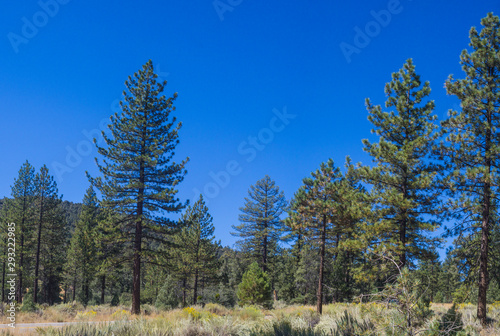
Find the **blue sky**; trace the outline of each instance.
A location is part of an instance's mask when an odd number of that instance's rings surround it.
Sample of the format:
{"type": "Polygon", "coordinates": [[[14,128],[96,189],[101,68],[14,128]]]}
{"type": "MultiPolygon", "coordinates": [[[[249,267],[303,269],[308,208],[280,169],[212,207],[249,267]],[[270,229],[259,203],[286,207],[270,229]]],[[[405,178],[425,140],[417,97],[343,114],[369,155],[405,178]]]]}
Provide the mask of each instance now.
{"type": "Polygon", "coordinates": [[[436,114],[443,120],[449,108],[457,108],[457,99],[446,95],[443,83],[450,73],[463,78],[458,56],[467,46],[470,26],[480,27],[480,19],[491,11],[499,15],[499,0],[469,1],[392,0],[388,1],[290,1],[286,3],[240,0],[194,1],[147,1],[137,2],[110,1],[42,0],[4,2],[0,24],[2,59],[0,63],[0,102],[3,162],[0,166],[0,196],[10,196],[10,187],[22,163],[27,159],[37,168],[46,163],[66,200],[80,202],[88,185],[84,171],[97,174],[94,159],[97,153],[88,141],[116,109],[127,77],[137,71],[147,60],[152,59],[160,76],[168,81],[166,93],[178,92],[176,117],[183,123],[176,158],[190,157],[186,179],[179,187],[181,199],[197,199],[196,190],[204,191],[216,228],[216,236],[226,245],[232,245],[236,239],[229,234],[237,219],[249,186],[268,173],[290,198],[307,175],[330,157],[340,166],[348,154],[356,162],[370,163],[370,158],[363,152],[361,138],[372,138],[364,102],[367,96],[376,104],[385,104],[384,85],[408,58],[412,58],[422,79],[430,81],[436,114]]]}

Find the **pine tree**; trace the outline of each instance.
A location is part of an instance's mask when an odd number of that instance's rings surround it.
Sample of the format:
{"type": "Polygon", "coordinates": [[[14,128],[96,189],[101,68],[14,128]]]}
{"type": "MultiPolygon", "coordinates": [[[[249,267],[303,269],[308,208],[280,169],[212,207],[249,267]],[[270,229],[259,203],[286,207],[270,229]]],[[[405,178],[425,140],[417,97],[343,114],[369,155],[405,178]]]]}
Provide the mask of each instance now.
{"type": "Polygon", "coordinates": [[[39,280],[42,280],[42,291],[43,301],[50,303],[57,298],[59,287],[59,275],[62,270],[62,266],[64,255],[63,251],[67,236],[65,228],[64,221],[60,207],[61,200],[58,194],[57,184],[49,173],[48,168],[44,165],[35,176],[35,208],[36,240],[33,299],[34,303],[39,303],[39,280]],[[43,273],[39,273],[42,268],[43,273]]]}
{"type": "Polygon", "coordinates": [[[438,136],[435,121],[437,117],[433,114],[434,102],[426,100],[431,90],[428,82],[421,83],[420,76],[415,73],[415,68],[410,58],[400,71],[392,74],[392,81],[386,84],[385,92],[388,97],[384,107],[396,109],[388,112],[383,112],[380,105],[374,106],[368,98],[366,103],[369,114],[368,118],[374,126],[373,132],[379,137],[379,143],[371,143],[368,139],[363,140],[364,150],[371,155],[375,164],[373,168],[365,166],[359,168],[358,172],[364,181],[372,186],[372,192],[374,199],[374,211],[376,215],[374,223],[366,228],[366,233],[371,243],[372,251],[377,255],[385,251],[398,259],[398,268],[411,267],[415,261],[432,258],[434,249],[439,240],[428,237],[428,233],[434,231],[440,223],[429,216],[435,214],[439,205],[439,190],[434,188],[437,168],[430,160],[434,143],[438,136]]]}
{"type": "Polygon", "coordinates": [[[451,75],[445,84],[448,93],[457,96],[461,102],[461,111],[450,111],[450,117],[441,124],[447,137],[446,142],[441,149],[442,156],[450,166],[450,172],[444,181],[453,194],[455,203],[450,206],[462,215],[462,220],[457,226],[457,230],[463,234],[479,234],[479,261],[478,302],[477,315],[483,325],[487,322],[486,296],[489,280],[489,264],[488,260],[490,231],[494,223],[493,217],[498,208],[497,197],[499,190],[500,177],[497,171],[500,167],[500,135],[499,131],[500,121],[500,34],[500,18],[490,13],[480,23],[485,27],[479,32],[473,27],[470,31],[470,40],[471,52],[464,50],[461,55],[461,64],[467,78],[455,80],[451,75]]]}
{"type": "Polygon", "coordinates": [[[311,173],[311,177],[303,179],[303,186],[297,191],[291,204],[291,210],[285,223],[294,230],[303,229],[307,239],[319,247],[319,271],[317,293],[317,310],[321,315],[324,295],[323,289],[325,278],[324,274],[326,261],[330,256],[337,257],[340,251],[352,245],[351,236],[358,220],[362,215],[362,194],[357,186],[343,176],[339,169],[334,166],[333,160],[329,159],[326,163],[322,163],[317,171],[311,173]]]}
{"type": "Polygon", "coordinates": [[[67,262],[68,268],[75,267],[76,277],[81,281],[81,291],[80,300],[85,306],[90,300],[90,286],[91,282],[95,277],[97,271],[98,237],[97,229],[102,216],[100,211],[96,193],[91,185],[87,190],[83,200],[83,206],[73,234],[70,241],[70,246],[68,251],[67,262]]]}
{"type": "Polygon", "coordinates": [[[9,217],[12,222],[16,223],[16,235],[18,238],[16,246],[17,265],[17,280],[16,297],[18,302],[22,302],[26,277],[28,276],[31,266],[29,258],[33,250],[33,232],[35,189],[35,169],[26,161],[22,166],[17,177],[14,182],[11,188],[12,199],[6,200],[6,204],[4,204],[5,210],[9,212],[9,217]]]}
{"type": "Polygon", "coordinates": [[[272,291],[269,277],[267,272],[262,271],[257,262],[253,262],[244,274],[242,278],[242,282],[239,284],[237,293],[240,305],[261,305],[268,308],[272,307],[272,291]]]}
{"type": "Polygon", "coordinates": [[[133,252],[133,286],[132,313],[136,314],[140,313],[141,267],[145,254],[155,252],[143,251],[143,241],[151,239],[162,240],[176,228],[177,222],[165,218],[162,214],[179,212],[185,206],[176,197],[177,191],[176,187],[183,179],[186,172],[184,168],[187,159],[179,163],[173,161],[174,151],[178,141],[178,132],[181,126],[170,113],[176,109],[172,105],[178,94],[167,99],[162,93],[167,81],[159,83],[150,60],[140,70],[126,81],[125,102],[120,103],[122,112],[111,117],[110,136],[103,133],[107,148],[97,146],[99,154],[105,158],[101,164],[96,160],[100,171],[104,176],[92,180],[103,196],[103,206],[116,211],[122,215],[113,225],[122,227],[122,232],[129,234],[133,252]]]}
{"type": "Polygon", "coordinates": [[[251,186],[248,192],[248,196],[245,200],[245,206],[239,209],[242,213],[239,217],[240,225],[231,227],[237,231],[231,235],[242,238],[238,243],[243,251],[249,256],[251,261],[257,261],[263,272],[267,271],[272,258],[276,251],[283,232],[283,223],[280,217],[286,210],[287,204],[284,194],[270,177],[267,174],[264,178],[256,182],[256,184],[251,186]]]}
{"type": "MultiPolygon", "coordinates": [[[[220,248],[220,241],[215,241],[213,219],[208,210],[202,196],[192,205],[188,207],[181,220],[185,225],[179,234],[175,236],[174,242],[179,248],[173,250],[173,258],[178,270],[182,277],[184,290],[185,293],[188,280],[193,282],[193,298],[192,303],[197,305],[200,281],[202,278],[206,282],[215,279],[219,266],[218,255],[220,248]]],[[[185,303],[185,295],[183,305],[185,303]]]]}
{"type": "Polygon", "coordinates": [[[208,279],[213,279],[216,274],[218,266],[218,252],[220,248],[220,241],[215,241],[213,219],[209,213],[201,194],[199,199],[193,206],[188,208],[182,220],[189,226],[184,231],[185,236],[184,245],[188,250],[186,251],[191,259],[190,266],[194,277],[193,286],[193,304],[197,304],[199,281],[202,277],[208,279]]]}

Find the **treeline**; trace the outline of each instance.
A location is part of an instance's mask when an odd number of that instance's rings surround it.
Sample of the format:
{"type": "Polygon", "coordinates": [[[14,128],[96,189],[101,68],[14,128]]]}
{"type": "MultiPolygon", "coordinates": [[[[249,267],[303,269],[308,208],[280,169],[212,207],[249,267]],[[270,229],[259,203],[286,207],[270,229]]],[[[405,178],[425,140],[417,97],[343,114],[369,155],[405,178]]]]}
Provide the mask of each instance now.
{"type": "MultiPolygon", "coordinates": [[[[377,141],[363,140],[364,149],[373,159],[372,165],[355,164],[347,157],[342,169],[331,160],[321,163],[289,201],[270,177],[266,176],[251,186],[232,234],[239,238],[236,249],[221,246],[214,236],[214,224],[202,196],[191,205],[175,197],[186,172],[187,159],[178,162],[172,161],[181,125],[173,115],[176,94],[168,98],[162,95],[166,82],[158,82],[151,60],[126,81],[122,112],[111,117],[110,134],[104,134],[105,147],[98,146],[100,177],[92,177],[74,228],[63,208],[56,184],[45,166],[38,172],[26,161],[13,184],[11,198],[4,199],[1,223],[16,222],[17,299],[51,304],[75,299],[83,303],[131,304],[133,313],[139,313],[141,302],[167,308],[214,301],[229,306],[241,303],[272,305],[273,299],[292,303],[315,304],[321,314],[323,303],[372,299],[396,278],[410,269],[412,279],[419,280],[422,300],[438,302],[472,302],[478,305],[477,317],[486,324],[486,303],[500,300],[500,226],[498,222],[498,205],[500,153],[500,19],[490,13],[482,20],[483,30],[470,29],[470,50],[464,50],[460,58],[465,75],[463,79],[447,78],[446,91],[460,100],[461,111],[450,111],[447,119],[438,123],[429,83],[421,80],[411,59],[387,82],[385,107],[365,101],[377,141]],[[440,263],[437,251],[450,236],[455,238],[444,262],[440,263]],[[182,212],[181,220],[170,220],[168,214],[182,212]],[[443,237],[434,232],[447,223],[443,237]]],[[[2,250],[3,274],[8,260],[4,237],[2,250]]]]}

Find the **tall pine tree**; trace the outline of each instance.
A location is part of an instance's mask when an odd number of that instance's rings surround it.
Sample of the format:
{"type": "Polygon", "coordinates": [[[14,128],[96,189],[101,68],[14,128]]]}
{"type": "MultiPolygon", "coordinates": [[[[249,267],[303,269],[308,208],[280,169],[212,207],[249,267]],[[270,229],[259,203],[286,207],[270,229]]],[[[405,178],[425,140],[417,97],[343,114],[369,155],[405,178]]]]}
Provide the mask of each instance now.
{"type": "Polygon", "coordinates": [[[478,299],[477,315],[483,325],[487,321],[486,297],[489,281],[489,267],[490,233],[493,225],[499,225],[493,220],[498,208],[498,199],[500,180],[498,172],[500,165],[500,46],[500,18],[490,13],[480,23],[485,27],[479,32],[473,27],[470,31],[470,42],[471,52],[464,50],[461,55],[462,68],[466,75],[465,79],[456,80],[451,76],[446,82],[447,93],[458,97],[461,102],[461,111],[450,111],[450,117],[442,123],[443,129],[447,136],[446,141],[441,149],[443,157],[449,165],[450,172],[444,181],[454,197],[451,207],[463,216],[456,229],[462,235],[478,235],[479,262],[478,299]]]}
{"type": "Polygon", "coordinates": [[[238,243],[241,247],[242,251],[246,253],[252,261],[257,261],[263,272],[267,272],[270,262],[278,248],[278,243],[281,239],[283,232],[283,222],[280,217],[285,211],[287,207],[287,203],[284,194],[270,177],[267,174],[264,178],[256,182],[256,184],[251,186],[248,192],[248,196],[245,200],[245,206],[239,209],[242,213],[239,217],[240,225],[232,226],[235,231],[232,235],[242,238],[238,243]]]}
{"type": "Polygon", "coordinates": [[[415,66],[410,58],[400,71],[392,74],[392,81],[386,84],[385,92],[388,97],[385,106],[390,111],[384,112],[380,105],[373,105],[368,98],[366,103],[369,114],[368,118],[374,126],[373,132],[379,137],[379,142],[371,143],[368,139],[363,140],[364,150],[373,157],[374,167],[360,167],[358,171],[362,179],[371,186],[374,199],[373,211],[376,215],[373,223],[366,228],[367,239],[371,244],[372,250],[377,255],[388,252],[397,262],[399,268],[411,267],[417,260],[434,258],[434,249],[439,241],[427,235],[438,227],[439,223],[429,215],[435,215],[439,205],[439,190],[434,189],[437,167],[430,161],[434,143],[438,136],[435,121],[437,117],[433,114],[434,102],[427,99],[431,91],[428,81],[422,85],[420,76],[415,73],[415,66]]]}
{"type": "MultiPolygon", "coordinates": [[[[99,223],[102,219],[102,212],[100,211],[96,193],[91,185],[87,190],[83,200],[83,206],[73,234],[71,238],[67,258],[67,265],[75,268],[74,273],[69,275],[75,276],[80,280],[81,286],[81,291],[80,300],[85,306],[91,300],[90,290],[90,286],[96,275],[98,264],[98,255],[99,249],[98,232],[97,230],[99,223]]],[[[74,292],[77,289],[73,288],[74,292]]]]}
{"type": "Polygon", "coordinates": [[[182,275],[189,278],[193,285],[193,298],[192,303],[197,305],[200,283],[201,279],[207,282],[213,281],[216,277],[219,265],[218,256],[220,248],[220,241],[215,241],[213,219],[209,212],[201,195],[200,197],[193,205],[188,207],[181,220],[185,226],[175,238],[174,242],[180,247],[173,252],[175,262],[178,263],[182,275]]]}
{"type": "Polygon", "coordinates": [[[125,82],[127,89],[124,93],[125,101],[120,103],[122,112],[111,117],[110,136],[103,133],[107,148],[97,146],[99,154],[105,158],[102,162],[96,161],[103,176],[92,180],[103,196],[103,206],[116,211],[122,215],[113,225],[120,226],[125,234],[129,234],[133,252],[133,279],[132,314],[140,313],[141,265],[148,251],[143,251],[143,241],[151,239],[163,241],[177,226],[177,222],[164,217],[164,213],[177,213],[186,206],[176,197],[178,184],[183,180],[186,172],[184,167],[188,159],[177,163],[173,161],[174,151],[178,143],[178,132],[181,126],[171,114],[175,109],[173,103],[177,95],[167,98],[162,94],[167,81],[158,82],[152,62],[148,61],[142,68],[125,82]]]}
{"type": "Polygon", "coordinates": [[[18,242],[16,248],[16,253],[18,258],[17,263],[17,270],[18,274],[17,279],[16,297],[18,302],[22,302],[22,298],[24,294],[24,288],[26,284],[26,279],[32,266],[30,257],[33,250],[33,230],[35,190],[35,169],[26,161],[19,170],[19,174],[11,188],[12,200],[7,200],[5,205],[9,213],[9,217],[12,222],[16,223],[16,234],[18,237],[18,242]]]}
{"type": "Polygon", "coordinates": [[[303,185],[296,193],[291,203],[291,210],[285,223],[295,231],[301,229],[308,240],[314,244],[319,250],[319,257],[318,282],[316,298],[318,313],[322,313],[324,294],[325,268],[327,261],[332,257],[336,258],[343,249],[348,250],[352,248],[352,237],[358,220],[362,215],[362,194],[357,186],[343,176],[339,168],[335,167],[334,162],[330,159],[326,163],[322,163],[317,171],[311,173],[311,177],[303,179],[303,185]]]}
{"type": "Polygon", "coordinates": [[[58,299],[59,292],[60,278],[64,261],[64,250],[67,240],[67,230],[60,205],[62,200],[58,194],[57,185],[53,177],[49,173],[48,168],[44,165],[35,176],[35,211],[36,238],[33,302],[39,303],[39,291],[42,296],[41,301],[51,304],[55,303],[58,299]],[[39,289],[39,281],[41,280],[42,287],[39,289]]]}

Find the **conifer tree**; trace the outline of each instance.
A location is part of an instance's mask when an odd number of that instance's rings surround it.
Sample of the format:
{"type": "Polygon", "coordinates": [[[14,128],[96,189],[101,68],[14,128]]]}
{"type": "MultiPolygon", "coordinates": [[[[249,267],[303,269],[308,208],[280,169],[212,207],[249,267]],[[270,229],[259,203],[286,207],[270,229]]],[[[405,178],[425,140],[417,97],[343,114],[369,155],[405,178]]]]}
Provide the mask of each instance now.
{"type": "Polygon", "coordinates": [[[63,248],[67,237],[64,223],[60,209],[61,200],[58,194],[57,184],[49,173],[48,169],[44,164],[39,172],[35,176],[35,211],[36,241],[34,279],[33,302],[39,304],[39,280],[42,280],[43,287],[44,299],[50,301],[55,298],[54,292],[58,290],[59,282],[58,275],[62,268],[63,248]],[[41,268],[43,268],[44,274],[40,273],[41,268]]]}
{"type": "Polygon", "coordinates": [[[388,97],[385,106],[390,111],[384,112],[380,105],[373,105],[368,98],[366,103],[369,114],[368,118],[374,126],[373,132],[380,138],[375,144],[366,139],[363,142],[365,151],[372,156],[375,167],[360,167],[358,171],[364,181],[372,186],[372,194],[374,198],[373,210],[376,216],[373,223],[366,228],[367,240],[371,239],[372,250],[376,255],[385,251],[398,259],[398,268],[411,267],[415,261],[434,257],[434,249],[439,240],[428,237],[428,233],[434,231],[440,224],[430,216],[437,212],[439,204],[439,190],[434,188],[437,168],[430,160],[434,143],[438,136],[435,121],[437,117],[433,114],[434,102],[426,100],[431,91],[429,82],[421,83],[420,76],[415,73],[415,66],[410,58],[400,71],[392,74],[392,81],[386,84],[385,92],[388,97]]]}
{"type": "Polygon", "coordinates": [[[91,185],[87,190],[83,200],[83,206],[73,234],[71,238],[67,258],[67,265],[71,267],[75,267],[77,277],[80,281],[81,285],[81,291],[80,300],[85,306],[90,300],[90,285],[94,278],[97,272],[98,240],[98,234],[97,229],[102,216],[100,211],[96,193],[91,185]]]}
{"type": "Polygon", "coordinates": [[[464,50],[459,58],[467,78],[455,80],[451,75],[445,84],[448,94],[457,96],[461,102],[461,111],[449,111],[449,118],[442,123],[443,129],[447,137],[441,151],[443,158],[449,164],[450,172],[443,182],[448,186],[454,197],[451,207],[463,216],[455,230],[463,235],[479,235],[479,270],[477,315],[483,325],[487,322],[486,295],[489,282],[489,266],[488,256],[490,248],[490,231],[495,222],[493,216],[498,210],[498,198],[500,179],[498,172],[500,165],[500,90],[500,18],[490,13],[481,22],[483,29],[479,33],[474,26],[470,31],[470,43],[471,51],[464,50]]]}
{"type": "Polygon", "coordinates": [[[326,163],[322,163],[317,171],[311,173],[311,177],[303,179],[303,186],[297,191],[291,204],[291,210],[286,222],[288,226],[295,230],[302,228],[308,240],[319,247],[319,271],[317,293],[317,310],[321,315],[324,295],[323,287],[325,278],[324,274],[327,256],[337,256],[338,252],[352,244],[347,238],[353,232],[355,224],[362,215],[362,199],[360,190],[344,177],[338,168],[334,166],[333,160],[329,159],[326,163]]]}
{"type": "Polygon", "coordinates": [[[244,274],[242,278],[242,282],[239,284],[237,293],[240,305],[261,305],[269,309],[272,305],[272,291],[269,277],[267,272],[262,271],[257,262],[253,262],[244,274]]]}
{"type": "Polygon", "coordinates": [[[103,206],[117,212],[122,216],[112,225],[121,227],[122,233],[128,235],[132,245],[133,277],[132,314],[140,313],[141,267],[145,255],[154,251],[143,251],[143,242],[152,239],[162,241],[177,227],[177,222],[164,217],[165,214],[178,212],[186,206],[176,197],[178,184],[182,181],[186,172],[184,168],[187,159],[179,163],[173,161],[174,151],[178,143],[178,132],[181,126],[171,114],[175,109],[173,103],[178,94],[167,99],[163,94],[167,81],[158,82],[152,62],[148,61],[142,68],[125,82],[127,89],[124,93],[125,101],[120,103],[122,112],[111,117],[110,136],[103,133],[107,148],[97,146],[99,154],[105,158],[101,163],[96,159],[99,168],[103,176],[92,180],[103,196],[103,206]]]}
{"type": "Polygon", "coordinates": [[[16,246],[16,255],[18,258],[16,267],[18,272],[17,279],[16,297],[18,302],[22,301],[23,292],[25,285],[26,278],[29,274],[30,268],[30,256],[33,250],[33,232],[35,189],[35,169],[26,161],[19,170],[19,174],[11,188],[12,199],[6,199],[4,205],[5,211],[9,213],[9,219],[16,224],[16,234],[18,238],[16,246]]]}
{"type": "Polygon", "coordinates": [[[238,243],[241,247],[242,251],[246,253],[252,261],[257,261],[263,272],[268,271],[270,260],[276,252],[283,232],[283,222],[280,217],[286,209],[287,203],[284,194],[270,177],[267,174],[264,178],[256,182],[256,184],[251,186],[245,199],[245,206],[239,209],[242,213],[239,217],[240,225],[233,225],[232,228],[237,231],[231,235],[242,238],[238,243]]]}
{"type": "Polygon", "coordinates": [[[217,273],[219,265],[218,258],[218,253],[221,247],[219,241],[215,241],[213,219],[208,210],[202,196],[192,205],[188,207],[181,219],[185,226],[176,237],[174,241],[180,248],[174,250],[174,257],[180,265],[181,272],[186,280],[192,281],[193,285],[193,298],[192,303],[197,304],[199,284],[201,279],[214,279],[217,273]]]}

